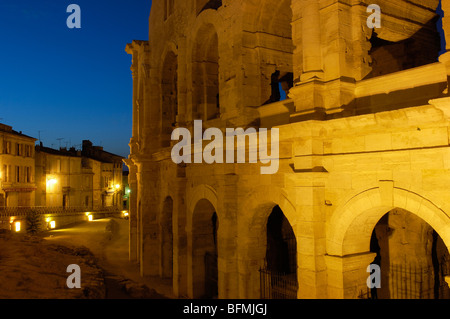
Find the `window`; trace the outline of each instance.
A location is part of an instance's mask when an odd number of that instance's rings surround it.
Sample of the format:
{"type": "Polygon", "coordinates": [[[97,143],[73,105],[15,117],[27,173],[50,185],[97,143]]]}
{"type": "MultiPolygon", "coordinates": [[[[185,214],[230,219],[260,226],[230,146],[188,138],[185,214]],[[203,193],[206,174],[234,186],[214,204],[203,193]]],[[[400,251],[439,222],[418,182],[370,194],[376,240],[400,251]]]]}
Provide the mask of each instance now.
{"type": "Polygon", "coordinates": [[[30,183],[32,182],[31,175],[31,167],[26,167],[25,174],[25,181],[26,183],[30,183]]]}
{"type": "Polygon", "coordinates": [[[16,143],[16,150],[15,154],[18,156],[23,156],[24,154],[24,145],[19,143],[16,143]]]}
{"type": "Polygon", "coordinates": [[[20,181],[20,166],[15,166],[15,182],[19,183],[20,181]]]}
{"type": "Polygon", "coordinates": [[[104,188],[106,188],[110,187],[111,179],[110,177],[106,177],[105,175],[104,180],[104,188]]]}
{"type": "Polygon", "coordinates": [[[32,157],[32,146],[30,145],[23,145],[24,147],[24,154],[22,154],[26,157],[32,157]]]}
{"type": "Polygon", "coordinates": [[[11,142],[9,141],[4,141],[3,144],[3,153],[6,154],[11,154],[11,142]]]}

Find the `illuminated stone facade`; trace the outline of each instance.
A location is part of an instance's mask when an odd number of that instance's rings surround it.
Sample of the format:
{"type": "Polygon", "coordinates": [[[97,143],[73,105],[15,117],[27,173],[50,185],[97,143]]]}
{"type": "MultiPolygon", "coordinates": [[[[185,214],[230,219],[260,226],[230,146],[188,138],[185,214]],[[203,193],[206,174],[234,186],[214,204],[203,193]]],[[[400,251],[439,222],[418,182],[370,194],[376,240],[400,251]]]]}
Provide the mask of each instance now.
{"type": "Polygon", "coordinates": [[[48,148],[42,145],[36,146],[36,182],[37,186],[36,197],[36,206],[47,207],[78,208],[86,210],[92,209],[97,210],[104,208],[113,208],[122,209],[123,186],[122,181],[122,157],[106,152],[100,147],[93,146],[90,141],[83,141],[82,150],[68,149],[63,148],[59,150],[48,148]]]}
{"type": "Polygon", "coordinates": [[[16,207],[21,206],[23,207],[34,206],[34,201],[36,186],[34,178],[35,165],[34,154],[34,144],[37,139],[25,135],[20,132],[13,130],[11,126],[0,124],[0,185],[0,207],[16,207]]]}
{"type": "MultiPolygon", "coordinates": [[[[413,265],[423,269],[428,266],[445,277],[444,264],[434,262],[448,257],[445,247],[450,245],[450,99],[448,95],[449,53],[440,51],[441,35],[450,40],[448,18],[443,18],[443,35],[436,26],[439,1],[267,0],[154,0],[150,16],[149,41],[132,41],[125,50],[132,55],[133,97],[133,129],[128,160],[130,193],[130,258],[140,264],[141,274],[172,279],[174,296],[234,298],[288,297],[309,298],[359,298],[367,292],[368,264],[381,257],[382,287],[379,297],[395,298],[394,265],[413,265]],[[278,128],[280,133],[279,171],[273,175],[260,175],[260,164],[174,164],[171,158],[171,133],[175,127],[193,128],[193,120],[203,120],[204,128],[278,128]],[[381,28],[372,30],[367,25],[369,3],[381,7],[381,28]],[[274,281],[284,280],[290,286],[279,293],[274,281]]],[[[431,298],[436,284],[409,289],[409,296],[431,298]]],[[[450,1],[442,0],[443,12],[450,12],[450,1]]]]}

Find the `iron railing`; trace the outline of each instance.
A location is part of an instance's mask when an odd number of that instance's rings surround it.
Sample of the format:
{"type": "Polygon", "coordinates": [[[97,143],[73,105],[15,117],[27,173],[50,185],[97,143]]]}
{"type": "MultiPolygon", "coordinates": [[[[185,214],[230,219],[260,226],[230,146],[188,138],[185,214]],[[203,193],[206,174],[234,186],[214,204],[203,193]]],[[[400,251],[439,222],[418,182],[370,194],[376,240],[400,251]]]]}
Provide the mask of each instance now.
{"type": "Polygon", "coordinates": [[[399,264],[390,263],[388,270],[388,283],[383,283],[380,289],[368,289],[365,291],[360,291],[358,298],[363,299],[375,299],[379,298],[381,293],[383,298],[396,299],[450,299],[450,289],[448,285],[445,281],[445,276],[449,276],[450,266],[447,260],[442,259],[439,264],[439,273],[435,275],[435,270],[433,265],[399,264]],[[385,289],[389,290],[382,293],[381,289],[385,289]],[[383,287],[387,284],[387,288],[383,287]]]}
{"type": "Polygon", "coordinates": [[[298,287],[297,277],[295,273],[289,274],[280,273],[266,269],[260,269],[260,285],[261,299],[297,299],[297,295],[298,287]]]}
{"type": "Polygon", "coordinates": [[[390,264],[390,285],[389,290],[391,299],[448,299],[450,296],[450,290],[447,283],[445,281],[445,276],[448,275],[448,264],[443,262],[439,264],[440,272],[436,275],[433,265],[425,266],[398,264],[390,264]]]}

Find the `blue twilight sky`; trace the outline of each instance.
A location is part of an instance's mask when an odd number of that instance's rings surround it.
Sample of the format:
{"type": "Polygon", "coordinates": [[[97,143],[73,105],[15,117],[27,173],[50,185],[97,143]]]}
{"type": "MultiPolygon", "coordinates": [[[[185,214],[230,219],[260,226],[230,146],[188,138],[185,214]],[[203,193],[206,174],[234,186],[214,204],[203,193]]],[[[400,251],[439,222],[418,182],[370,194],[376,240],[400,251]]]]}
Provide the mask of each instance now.
{"type": "Polygon", "coordinates": [[[105,150],[126,157],[129,153],[128,143],[131,136],[132,116],[132,99],[131,56],[125,52],[125,46],[133,40],[148,40],[148,20],[152,0],[0,0],[0,122],[12,126],[16,130],[39,139],[48,147],[71,146],[80,147],[83,139],[89,139],[96,145],[103,146],[105,150]],[[81,29],[69,29],[65,23],[69,15],[66,11],[69,4],[78,4],[81,9],[81,29]]]}

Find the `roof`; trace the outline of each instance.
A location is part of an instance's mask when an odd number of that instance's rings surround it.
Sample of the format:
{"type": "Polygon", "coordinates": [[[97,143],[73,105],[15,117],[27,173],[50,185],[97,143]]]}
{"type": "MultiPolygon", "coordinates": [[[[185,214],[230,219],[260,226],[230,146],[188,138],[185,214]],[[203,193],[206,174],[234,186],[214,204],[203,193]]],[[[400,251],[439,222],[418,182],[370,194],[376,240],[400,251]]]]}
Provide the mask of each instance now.
{"type": "Polygon", "coordinates": [[[41,152],[54,155],[74,157],[80,157],[88,158],[104,163],[112,163],[122,161],[123,157],[103,150],[103,148],[101,147],[92,146],[92,143],[89,141],[83,141],[83,150],[77,150],[74,148],[67,149],[65,148],[60,148],[59,150],[43,146],[42,144],[35,146],[36,152],[41,152]]]}
{"type": "Polygon", "coordinates": [[[0,132],[2,132],[25,138],[31,139],[35,141],[38,139],[31,137],[22,133],[22,131],[18,132],[12,129],[12,127],[2,123],[0,123],[0,132]]]}

